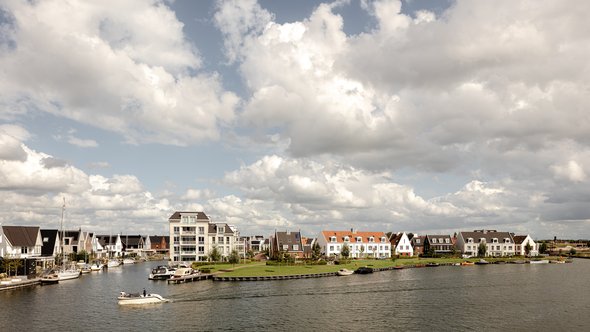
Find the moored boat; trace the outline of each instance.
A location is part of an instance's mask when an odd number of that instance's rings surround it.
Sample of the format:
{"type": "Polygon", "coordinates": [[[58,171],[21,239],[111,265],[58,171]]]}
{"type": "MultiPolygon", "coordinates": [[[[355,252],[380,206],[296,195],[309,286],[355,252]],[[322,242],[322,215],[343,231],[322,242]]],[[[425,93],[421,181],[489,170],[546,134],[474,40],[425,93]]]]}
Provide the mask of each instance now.
{"type": "Polygon", "coordinates": [[[369,274],[374,272],[375,271],[371,268],[367,267],[361,267],[356,270],[355,269],[355,273],[360,274],[369,274]]]}
{"type": "Polygon", "coordinates": [[[428,263],[427,262],[426,267],[438,267],[439,265],[438,263],[430,262],[432,263],[428,263]]]}
{"type": "Polygon", "coordinates": [[[40,282],[42,285],[47,284],[55,284],[59,283],[59,276],[55,273],[52,272],[43,276],[40,278],[40,282]]]}
{"type": "Polygon", "coordinates": [[[131,258],[126,258],[124,259],[123,260],[123,265],[128,265],[135,264],[135,260],[131,258]]]}
{"type": "Polygon", "coordinates": [[[337,275],[340,276],[348,276],[354,273],[354,271],[353,270],[343,269],[339,269],[341,270],[337,271],[337,275]]]}
{"type": "Polygon", "coordinates": [[[152,270],[148,277],[149,280],[165,280],[171,278],[171,276],[175,274],[176,269],[168,266],[162,265],[160,265],[153,269],[152,270]]]}
{"type": "Polygon", "coordinates": [[[478,260],[480,261],[475,262],[476,265],[485,265],[489,264],[489,262],[483,259],[478,260]]]}
{"type": "Polygon", "coordinates": [[[94,262],[90,267],[91,271],[98,271],[102,270],[105,266],[104,264],[98,262],[94,262]]]}
{"type": "Polygon", "coordinates": [[[123,305],[136,305],[151,304],[155,304],[169,302],[169,300],[164,298],[158,294],[146,294],[145,289],[143,294],[137,293],[132,293],[120,292],[118,298],[118,304],[123,305]]]}
{"type": "Polygon", "coordinates": [[[474,262],[466,261],[462,262],[461,261],[460,265],[465,266],[471,266],[475,264],[474,262]]]}
{"type": "Polygon", "coordinates": [[[121,265],[119,261],[120,260],[112,259],[108,261],[107,266],[109,268],[113,267],[117,267],[121,265]]]}
{"type": "Polygon", "coordinates": [[[56,273],[58,277],[59,281],[68,280],[79,278],[81,273],[79,270],[75,269],[66,269],[58,271],[56,273]]]}
{"type": "Polygon", "coordinates": [[[548,264],[549,262],[549,260],[545,260],[547,259],[543,260],[532,260],[528,263],[531,264],[548,264]]]}

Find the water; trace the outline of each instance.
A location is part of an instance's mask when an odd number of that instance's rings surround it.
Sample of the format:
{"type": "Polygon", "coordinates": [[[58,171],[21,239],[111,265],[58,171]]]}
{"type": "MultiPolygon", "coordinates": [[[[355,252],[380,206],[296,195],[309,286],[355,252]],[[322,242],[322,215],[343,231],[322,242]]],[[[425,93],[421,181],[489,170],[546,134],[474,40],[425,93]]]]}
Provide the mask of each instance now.
{"type": "Polygon", "coordinates": [[[577,259],[573,264],[522,265],[501,265],[407,269],[344,277],[275,281],[247,282],[222,282],[204,281],[170,286],[166,282],[146,280],[149,272],[158,262],[141,263],[83,276],[77,280],[20,290],[0,292],[0,331],[134,331],[283,330],[350,330],[369,329],[377,331],[404,330],[557,330],[588,330],[590,326],[590,291],[587,284],[590,279],[590,260],[577,259]],[[140,292],[145,287],[147,291],[172,299],[172,303],[135,307],[118,306],[116,297],[120,291],[140,292]]]}

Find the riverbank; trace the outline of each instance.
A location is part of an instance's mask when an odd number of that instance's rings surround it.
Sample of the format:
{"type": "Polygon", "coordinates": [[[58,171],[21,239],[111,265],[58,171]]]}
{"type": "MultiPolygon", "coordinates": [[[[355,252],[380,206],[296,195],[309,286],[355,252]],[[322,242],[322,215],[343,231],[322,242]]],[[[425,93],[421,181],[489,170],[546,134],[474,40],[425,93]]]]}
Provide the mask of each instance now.
{"type": "MultiPolygon", "coordinates": [[[[296,264],[290,265],[266,265],[262,263],[254,263],[250,265],[240,265],[236,264],[234,268],[226,267],[218,270],[215,274],[214,280],[276,280],[276,277],[289,277],[283,279],[292,279],[292,275],[301,278],[328,276],[336,275],[337,270],[344,269],[355,270],[361,267],[368,267],[376,271],[434,266],[459,265],[464,262],[475,263],[480,261],[480,258],[472,258],[468,259],[456,258],[404,258],[392,260],[352,260],[345,264],[315,265],[296,264]]],[[[484,259],[491,264],[514,263],[527,263],[531,260],[538,260],[537,258],[531,259],[525,259],[522,257],[500,257],[496,258],[488,257],[484,259]]],[[[559,260],[559,257],[544,257],[543,260],[559,260]]]]}

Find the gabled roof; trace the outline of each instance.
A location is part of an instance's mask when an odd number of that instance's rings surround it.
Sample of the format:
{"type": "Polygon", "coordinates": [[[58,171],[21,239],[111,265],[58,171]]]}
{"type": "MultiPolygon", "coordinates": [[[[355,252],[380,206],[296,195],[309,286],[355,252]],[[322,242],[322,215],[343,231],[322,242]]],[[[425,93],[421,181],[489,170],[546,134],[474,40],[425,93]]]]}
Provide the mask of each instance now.
{"type": "Polygon", "coordinates": [[[404,233],[402,232],[398,233],[392,233],[390,239],[389,237],[389,242],[397,246],[397,245],[401,239],[404,233]]]}
{"type": "Polygon", "coordinates": [[[96,235],[96,237],[98,241],[99,244],[104,247],[106,245],[116,244],[117,236],[118,235],[96,235]]]}
{"type": "Polygon", "coordinates": [[[138,246],[142,239],[142,236],[140,235],[126,235],[124,236],[120,236],[121,238],[122,243],[127,246],[138,246]]]}
{"type": "Polygon", "coordinates": [[[7,240],[11,243],[13,247],[33,247],[36,245],[37,237],[39,233],[39,226],[2,226],[4,234],[7,240]]]}
{"type": "Polygon", "coordinates": [[[289,245],[289,251],[303,251],[303,246],[301,240],[301,236],[300,232],[291,232],[288,231],[284,232],[275,232],[276,242],[279,247],[278,249],[281,250],[283,245],[289,245]],[[299,247],[295,250],[293,245],[297,245],[299,247]]]}
{"type": "Polygon", "coordinates": [[[55,246],[57,238],[59,231],[56,229],[41,229],[42,230],[40,230],[43,243],[42,241],[41,255],[44,256],[52,256],[54,253],[55,246]],[[47,238],[47,242],[43,241],[46,237],[47,238]]]}
{"type": "Polygon", "coordinates": [[[216,233],[219,227],[223,227],[223,233],[226,234],[232,234],[234,233],[230,226],[227,224],[219,224],[209,223],[208,232],[209,234],[216,233]]]}
{"type": "Polygon", "coordinates": [[[161,243],[161,242],[164,237],[167,241],[167,237],[165,236],[157,236],[153,235],[155,236],[149,236],[150,241],[153,243],[161,243]]]}
{"type": "Polygon", "coordinates": [[[63,236],[64,238],[71,237],[73,241],[78,241],[79,237],[81,231],[79,230],[67,230],[62,233],[64,234],[63,236]]]}
{"type": "Polygon", "coordinates": [[[338,243],[343,242],[347,235],[351,243],[356,243],[359,236],[362,240],[361,242],[368,242],[369,237],[373,237],[376,241],[380,241],[381,238],[386,236],[384,232],[370,232],[348,231],[322,231],[322,235],[326,241],[326,242],[330,242],[330,237],[335,236],[338,243]]]}
{"type": "Polygon", "coordinates": [[[528,236],[529,235],[515,235],[514,237],[513,235],[514,243],[517,244],[522,244],[524,241],[528,236]]]}
{"type": "Polygon", "coordinates": [[[460,232],[460,233],[464,240],[469,239],[467,238],[472,238],[474,242],[478,242],[479,244],[481,238],[484,238],[487,243],[491,243],[494,238],[498,239],[498,242],[502,242],[504,238],[513,239],[512,234],[508,232],[488,231],[474,231],[472,232],[460,232]]]}
{"type": "Polygon", "coordinates": [[[197,219],[209,219],[207,215],[203,212],[191,211],[175,211],[173,215],[169,217],[169,220],[180,220],[182,215],[184,214],[191,215],[197,215],[197,219]]]}

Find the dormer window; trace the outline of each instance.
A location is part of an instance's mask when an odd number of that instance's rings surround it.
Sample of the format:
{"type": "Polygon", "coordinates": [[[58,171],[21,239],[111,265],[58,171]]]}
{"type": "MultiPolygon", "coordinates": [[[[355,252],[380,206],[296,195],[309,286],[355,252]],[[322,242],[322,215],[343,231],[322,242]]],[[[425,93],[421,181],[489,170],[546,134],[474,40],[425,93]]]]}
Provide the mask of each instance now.
{"type": "Polygon", "coordinates": [[[468,238],[467,241],[467,243],[473,243],[473,238],[468,238]]]}
{"type": "Polygon", "coordinates": [[[486,242],[485,238],[480,238],[479,241],[481,243],[485,243],[486,242]]]}
{"type": "Polygon", "coordinates": [[[358,242],[362,242],[362,237],[357,237],[356,240],[358,242]]]}
{"type": "Polygon", "coordinates": [[[449,244],[450,243],[450,239],[448,238],[446,238],[445,241],[445,243],[449,244]]]}
{"type": "Polygon", "coordinates": [[[443,243],[443,239],[441,238],[439,238],[439,243],[443,244],[441,243],[443,243]]]}
{"type": "Polygon", "coordinates": [[[345,236],[344,238],[344,242],[349,242],[350,240],[348,236],[345,236]]]}
{"type": "Polygon", "coordinates": [[[420,239],[418,238],[415,240],[416,244],[420,244],[420,239]]]}
{"type": "Polygon", "coordinates": [[[386,242],[386,238],[384,237],[381,238],[381,243],[385,243],[386,242]]]}
{"type": "Polygon", "coordinates": [[[432,238],[432,242],[433,244],[437,243],[437,239],[436,238],[432,238]]]}
{"type": "Polygon", "coordinates": [[[369,239],[369,242],[372,242],[370,243],[374,242],[374,238],[372,235],[369,239]]]}
{"type": "Polygon", "coordinates": [[[498,239],[497,238],[493,238],[492,241],[494,243],[498,243],[498,239]]]}
{"type": "Polygon", "coordinates": [[[509,238],[505,238],[504,241],[506,243],[511,243],[510,239],[509,238]]]}
{"type": "Polygon", "coordinates": [[[330,241],[333,243],[336,243],[336,237],[334,236],[332,236],[330,241]]]}

